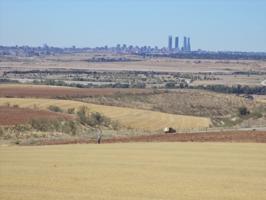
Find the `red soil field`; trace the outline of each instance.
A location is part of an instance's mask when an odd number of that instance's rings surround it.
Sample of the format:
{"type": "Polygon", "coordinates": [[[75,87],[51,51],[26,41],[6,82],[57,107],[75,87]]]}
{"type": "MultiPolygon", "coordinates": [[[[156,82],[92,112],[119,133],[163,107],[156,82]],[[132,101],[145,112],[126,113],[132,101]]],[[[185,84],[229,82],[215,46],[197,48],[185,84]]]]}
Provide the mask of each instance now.
{"type": "Polygon", "coordinates": [[[6,85],[0,85],[0,97],[15,97],[19,98],[28,97],[49,98],[76,97],[82,97],[91,96],[106,95],[106,96],[115,94],[119,93],[128,94],[142,94],[151,93],[154,91],[150,89],[131,89],[109,88],[76,88],[62,87],[40,86],[30,86],[10,85],[4,86],[6,85]]]}
{"type": "Polygon", "coordinates": [[[24,108],[4,107],[0,107],[0,125],[11,125],[22,124],[27,122],[33,119],[39,118],[52,119],[62,119],[69,120],[74,118],[71,115],[59,113],[56,113],[48,111],[39,110],[35,110],[24,108]]]}
{"type": "Polygon", "coordinates": [[[266,131],[228,131],[226,132],[209,132],[201,133],[203,132],[197,133],[188,133],[166,134],[162,134],[146,136],[139,136],[128,138],[120,138],[108,139],[104,142],[108,143],[119,142],[253,142],[266,143],[266,131]]]}
{"type": "MultiPolygon", "coordinates": [[[[196,133],[189,133],[167,134],[161,134],[145,136],[123,137],[101,139],[103,144],[108,143],[119,143],[142,142],[222,142],[255,143],[266,143],[266,131],[230,131],[226,132],[218,132],[196,133]]],[[[95,140],[89,139],[83,139],[53,140],[46,139],[38,141],[34,145],[48,145],[71,144],[92,143],[96,143],[96,138],[95,140]]]]}

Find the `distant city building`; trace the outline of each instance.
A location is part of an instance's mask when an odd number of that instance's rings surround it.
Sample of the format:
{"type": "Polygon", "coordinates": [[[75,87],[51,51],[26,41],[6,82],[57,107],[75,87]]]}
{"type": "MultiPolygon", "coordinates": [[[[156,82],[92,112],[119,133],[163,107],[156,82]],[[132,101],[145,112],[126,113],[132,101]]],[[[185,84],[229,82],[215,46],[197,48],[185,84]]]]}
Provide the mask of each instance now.
{"type": "Polygon", "coordinates": [[[175,49],[178,50],[179,48],[179,37],[175,37],[175,49]]]}
{"type": "Polygon", "coordinates": [[[0,56],[13,56],[30,57],[50,55],[57,55],[66,53],[97,52],[125,53],[142,55],[145,57],[146,55],[159,56],[166,56],[178,58],[182,58],[217,59],[239,59],[266,60],[266,52],[246,52],[224,51],[207,51],[199,49],[197,50],[191,51],[191,42],[190,38],[186,36],[184,39],[184,45],[178,44],[177,39],[179,37],[175,37],[175,43],[173,47],[172,40],[170,37],[169,46],[171,50],[169,51],[168,47],[163,47],[161,48],[156,46],[154,47],[149,46],[123,45],[118,44],[118,45],[110,47],[106,46],[90,48],[91,47],[86,47],[82,48],[73,46],[64,48],[56,47],[45,45],[37,47],[23,46],[4,46],[0,45],[0,56]],[[177,46],[180,49],[176,49],[177,46]]]}
{"type": "Polygon", "coordinates": [[[176,53],[180,51],[180,50],[183,51],[191,51],[191,49],[190,38],[186,36],[184,36],[183,40],[183,44],[182,49],[179,45],[179,38],[177,35],[174,39],[174,48],[173,45],[173,39],[171,35],[168,38],[168,47],[167,49],[168,51],[173,53],[174,52],[176,53]]]}
{"type": "Polygon", "coordinates": [[[189,36],[187,39],[187,51],[191,51],[190,40],[189,36]]]}
{"type": "Polygon", "coordinates": [[[187,38],[188,37],[184,36],[183,43],[183,49],[181,50],[186,51],[187,51],[187,38]]]}
{"type": "Polygon", "coordinates": [[[172,36],[169,36],[168,39],[168,50],[172,50],[172,36]]]}

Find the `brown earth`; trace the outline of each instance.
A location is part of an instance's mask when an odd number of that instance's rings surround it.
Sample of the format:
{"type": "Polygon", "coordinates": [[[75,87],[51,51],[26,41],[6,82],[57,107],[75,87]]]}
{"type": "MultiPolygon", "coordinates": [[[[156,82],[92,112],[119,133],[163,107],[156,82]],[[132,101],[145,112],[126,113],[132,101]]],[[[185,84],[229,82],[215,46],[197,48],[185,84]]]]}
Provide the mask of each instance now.
{"type": "Polygon", "coordinates": [[[8,107],[0,107],[0,125],[11,125],[22,124],[27,122],[33,119],[39,118],[52,119],[62,119],[69,120],[74,118],[70,115],[61,113],[57,113],[48,111],[40,110],[36,110],[24,108],[8,107]]]}
{"type": "Polygon", "coordinates": [[[266,143],[266,132],[252,131],[232,131],[228,132],[218,132],[198,133],[194,133],[162,134],[146,136],[140,136],[129,138],[117,138],[104,141],[104,142],[108,143],[119,142],[255,142],[266,143]]]}
{"type": "Polygon", "coordinates": [[[154,91],[150,89],[131,89],[109,88],[86,88],[82,89],[82,88],[59,87],[44,86],[22,85],[17,85],[13,84],[15,85],[0,85],[0,97],[15,97],[20,98],[27,97],[50,98],[54,98],[77,97],[81,97],[96,96],[103,95],[107,96],[119,93],[122,94],[142,94],[151,93],[154,91]]]}
{"type": "MultiPolygon", "coordinates": [[[[266,143],[266,131],[228,131],[226,132],[219,132],[197,133],[188,133],[168,134],[146,135],[140,136],[126,137],[122,137],[103,139],[101,143],[118,143],[141,142],[236,142],[259,143],[266,143]]],[[[96,143],[96,140],[87,139],[59,140],[53,140],[46,139],[33,143],[36,145],[48,145],[67,144],[90,143],[96,143]]]]}

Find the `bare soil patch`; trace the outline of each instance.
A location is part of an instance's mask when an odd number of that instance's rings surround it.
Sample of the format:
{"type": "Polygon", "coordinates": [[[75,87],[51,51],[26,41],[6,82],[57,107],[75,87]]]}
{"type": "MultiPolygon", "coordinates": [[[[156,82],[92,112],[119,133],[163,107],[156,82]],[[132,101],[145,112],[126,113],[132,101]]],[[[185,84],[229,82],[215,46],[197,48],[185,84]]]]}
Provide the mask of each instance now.
{"type": "Polygon", "coordinates": [[[36,110],[25,108],[5,107],[0,107],[0,125],[13,125],[26,123],[31,120],[34,119],[38,118],[53,119],[60,119],[69,120],[74,118],[70,115],[61,113],[57,113],[48,111],[40,110],[36,110]]]}
{"type": "Polygon", "coordinates": [[[118,142],[253,142],[266,143],[266,132],[252,131],[233,131],[231,132],[219,132],[197,133],[190,133],[166,134],[162,134],[147,136],[140,136],[129,138],[117,138],[104,141],[107,143],[118,142]]]}
{"type": "Polygon", "coordinates": [[[0,97],[17,97],[21,98],[26,97],[51,98],[55,98],[74,97],[80,97],[97,96],[102,95],[107,96],[120,93],[121,94],[140,94],[151,93],[154,91],[150,89],[131,89],[109,88],[77,88],[61,87],[39,86],[35,86],[31,85],[27,86],[23,85],[0,85],[0,97]]]}
{"type": "MultiPolygon", "coordinates": [[[[242,143],[240,142],[251,143],[266,143],[266,131],[229,131],[225,132],[216,132],[194,133],[189,133],[167,134],[145,135],[140,136],[107,138],[102,140],[102,143],[119,143],[142,142],[235,142],[242,143]]],[[[33,143],[36,145],[49,145],[68,144],[91,143],[96,143],[96,140],[88,139],[58,140],[53,140],[46,139],[33,143]]]]}

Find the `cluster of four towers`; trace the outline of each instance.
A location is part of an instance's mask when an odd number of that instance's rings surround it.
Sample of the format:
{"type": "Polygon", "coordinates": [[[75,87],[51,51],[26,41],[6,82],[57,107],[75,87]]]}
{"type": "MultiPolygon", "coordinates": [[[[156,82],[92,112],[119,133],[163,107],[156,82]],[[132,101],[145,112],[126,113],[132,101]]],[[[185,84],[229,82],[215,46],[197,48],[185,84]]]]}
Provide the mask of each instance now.
{"type": "Polygon", "coordinates": [[[185,36],[183,41],[183,45],[180,49],[179,46],[179,39],[178,35],[176,38],[175,36],[175,44],[173,49],[173,38],[174,37],[170,36],[168,38],[168,50],[171,51],[175,50],[176,51],[191,51],[190,38],[185,36]]]}

